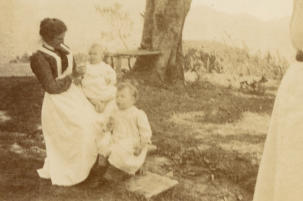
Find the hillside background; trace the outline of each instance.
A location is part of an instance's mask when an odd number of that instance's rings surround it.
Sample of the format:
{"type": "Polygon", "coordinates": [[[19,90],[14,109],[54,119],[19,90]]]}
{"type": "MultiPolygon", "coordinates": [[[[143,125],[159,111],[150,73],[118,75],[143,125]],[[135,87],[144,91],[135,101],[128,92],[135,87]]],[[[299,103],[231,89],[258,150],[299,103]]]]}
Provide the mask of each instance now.
{"type": "MultiPolygon", "coordinates": [[[[14,0],[5,2],[2,0],[0,3],[2,10],[0,16],[0,47],[0,62],[5,63],[17,55],[23,55],[25,52],[30,53],[35,50],[40,43],[38,32],[39,28],[39,22],[46,16],[53,17],[57,17],[65,21],[69,29],[66,40],[69,45],[73,48],[75,52],[86,52],[89,45],[94,42],[102,40],[101,31],[110,31],[112,25],[98,14],[94,6],[108,6],[113,4],[110,0],[96,1],[87,1],[75,0],[71,5],[70,1],[51,1],[46,4],[44,0],[30,1],[14,0]]],[[[248,48],[253,52],[260,51],[265,53],[269,51],[275,54],[278,52],[289,59],[293,54],[293,50],[290,43],[288,29],[289,17],[277,18],[269,20],[263,20],[254,16],[246,14],[231,14],[223,11],[219,11],[212,7],[205,5],[193,4],[191,9],[188,15],[184,29],[184,40],[215,41],[221,42],[231,46],[243,47],[248,48]]],[[[127,12],[132,22],[131,33],[127,41],[129,48],[135,48],[139,45],[143,23],[143,19],[139,14],[144,11],[145,1],[128,0],[128,4],[122,3],[122,9],[127,12]]],[[[108,49],[113,50],[124,48],[119,40],[113,39],[109,39],[105,42],[108,49]]]]}

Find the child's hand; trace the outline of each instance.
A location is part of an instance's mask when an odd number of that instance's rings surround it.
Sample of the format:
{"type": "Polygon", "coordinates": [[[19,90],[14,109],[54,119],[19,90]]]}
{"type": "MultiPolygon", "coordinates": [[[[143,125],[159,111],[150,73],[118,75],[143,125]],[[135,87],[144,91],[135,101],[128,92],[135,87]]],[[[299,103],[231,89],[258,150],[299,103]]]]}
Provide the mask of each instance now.
{"type": "Polygon", "coordinates": [[[80,64],[76,66],[76,70],[78,74],[83,75],[84,75],[86,71],[86,67],[85,64],[80,64]]]}
{"type": "Polygon", "coordinates": [[[139,156],[141,154],[143,147],[144,146],[138,145],[136,146],[135,146],[134,150],[134,154],[135,156],[139,156]]]}
{"type": "Polygon", "coordinates": [[[80,76],[81,77],[77,77],[73,78],[73,83],[78,86],[81,85],[82,81],[82,77],[80,76]]]}
{"type": "Polygon", "coordinates": [[[110,132],[111,131],[114,129],[114,118],[113,117],[109,117],[109,119],[107,123],[107,128],[110,132]]]}
{"type": "Polygon", "coordinates": [[[106,105],[105,102],[99,101],[96,103],[96,111],[99,113],[103,113],[104,110],[106,105]]]}

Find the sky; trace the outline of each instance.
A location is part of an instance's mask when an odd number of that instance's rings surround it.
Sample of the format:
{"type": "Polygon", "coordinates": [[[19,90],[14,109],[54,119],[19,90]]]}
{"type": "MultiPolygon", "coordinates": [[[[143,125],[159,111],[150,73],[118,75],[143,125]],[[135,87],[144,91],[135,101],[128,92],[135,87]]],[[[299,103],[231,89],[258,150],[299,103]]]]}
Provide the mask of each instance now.
{"type": "Polygon", "coordinates": [[[242,14],[242,13],[251,15],[263,20],[268,20],[285,17],[286,16],[290,16],[292,11],[292,0],[192,0],[192,6],[203,5],[207,5],[221,11],[234,14],[242,14]]]}
{"type": "MultiPolygon", "coordinates": [[[[0,49],[0,57],[3,54],[22,54],[25,50],[30,53],[39,45],[40,39],[38,32],[40,21],[45,17],[56,17],[62,19],[67,25],[69,29],[66,40],[72,47],[78,51],[82,49],[87,50],[88,44],[99,39],[101,30],[106,29],[105,24],[101,17],[96,12],[94,5],[106,6],[112,4],[116,1],[122,4],[124,9],[130,12],[133,17],[140,18],[139,13],[145,10],[145,0],[0,0],[0,9],[1,7],[0,17],[0,45],[5,48],[0,49]],[[78,36],[81,32],[81,37],[78,36]]],[[[276,18],[281,18],[290,15],[292,7],[292,0],[192,0],[192,7],[202,5],[207,5],[217,10],[233,14],[248,14],[263,20],[268,20],[276,18]]],[[[135,32],[142,32],[143,20],[136,24],[135,32]]],[[[141,38],[133,34],[136,37],[133,41],[131,47],[137,47],[141,38]]],[[[112,47],[116,46],[113,43],[112,47]]]]}

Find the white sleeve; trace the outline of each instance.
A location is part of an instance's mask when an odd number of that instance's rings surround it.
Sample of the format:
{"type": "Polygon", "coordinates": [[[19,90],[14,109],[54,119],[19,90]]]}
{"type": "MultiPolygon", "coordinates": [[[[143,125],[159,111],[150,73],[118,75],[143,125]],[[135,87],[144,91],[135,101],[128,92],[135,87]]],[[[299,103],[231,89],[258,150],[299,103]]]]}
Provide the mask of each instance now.
{"type": "Polygon", "coordinates": [[[137,120],[137,124],[139,132],[141,139],[144,143],[151,143],[152,132],[151,127],[148,120],[147,115],[141,110],[139,110],[137,120]]]}

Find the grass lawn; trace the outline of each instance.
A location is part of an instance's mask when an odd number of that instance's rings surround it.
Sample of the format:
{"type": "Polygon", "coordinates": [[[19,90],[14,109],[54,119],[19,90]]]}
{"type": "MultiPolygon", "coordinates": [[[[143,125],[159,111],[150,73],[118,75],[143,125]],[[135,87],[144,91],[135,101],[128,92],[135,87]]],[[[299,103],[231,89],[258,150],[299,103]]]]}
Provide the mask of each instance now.
{"type": "MultiPolygon", "coordinates": [[[[196,85],[188,87],[183,91],[171,91],[141,84],[140,89],[140,99],[137,106],[146,112],[150,121],[153,131],[153,141],[158,147],[157,152],[150,156],[150,163],[161,160],[161,167],[154,170],[164,174],[169,172],[173,173],[173,177],[179,181],[179,186],[154,198],[154,200],[203,200],[208,201],[227,200],[231,201],[242,200],[247,201],[251,200],[256,176],[274,100],[274,96],[269,94],[261,96],[244,94],[232,89],[217,86],[207,82],[202,82],[196,85]]],[[[34,77],[0,77],[0,185],[0,200],[9,201],[38,200],[49,201],[90,200],[94,201],[129,200],[144,200],[143,198],[128,192],[111,183],[93,189],[89,182],[79,186],[65,188],[52,186],[50,182],[39,178],[35,170],[43,165],[44,153],[44,147],[41,129],[39,131],[41,106],[43,97],[43,91],[34,77]]]]}

